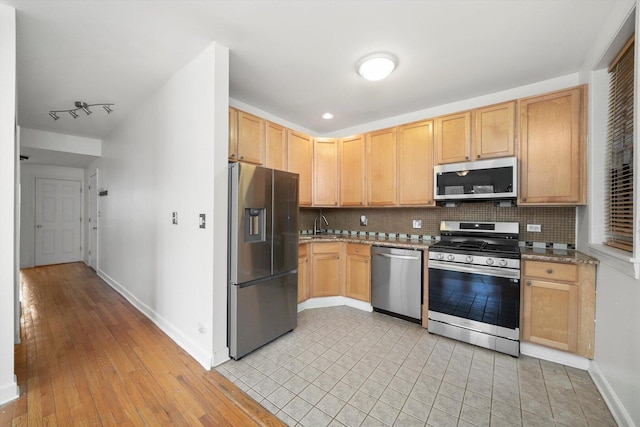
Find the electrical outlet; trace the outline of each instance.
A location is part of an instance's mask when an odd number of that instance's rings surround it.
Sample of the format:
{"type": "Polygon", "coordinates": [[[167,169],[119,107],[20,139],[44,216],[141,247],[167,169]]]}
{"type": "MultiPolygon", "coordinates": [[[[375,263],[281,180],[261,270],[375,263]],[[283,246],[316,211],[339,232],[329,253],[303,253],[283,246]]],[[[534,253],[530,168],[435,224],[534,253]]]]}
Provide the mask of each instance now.
{"type": "Polygon", "coordinates": [[[527,224],[527,232],[541,232],[541,225],[537,224],[527,224]]]}
{"type": "Polygon", "coordinates": [[[412,222],[412,226],[414,229],[418,229],[422,228],[422,221],[419,219],[414,219],[412,222]]]}

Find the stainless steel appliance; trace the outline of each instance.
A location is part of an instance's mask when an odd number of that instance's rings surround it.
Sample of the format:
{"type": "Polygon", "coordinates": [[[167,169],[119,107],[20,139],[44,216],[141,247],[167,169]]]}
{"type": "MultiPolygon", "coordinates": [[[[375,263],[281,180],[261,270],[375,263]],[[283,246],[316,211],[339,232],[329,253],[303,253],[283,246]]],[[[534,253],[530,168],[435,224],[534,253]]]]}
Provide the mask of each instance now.
{"type": "Polygon", "coordinates": [[[428,274],[429,280],[428,331],[515,356],[519,356],[520,256],[518,244],[519,224],[499,222],[465,222],[443,221],[440,226],[441,240],[429,248],[428,274]]]}
{"type": "Polygon", "coordinates": [[[238,359],[270,341],[295,328],[297,324],[297,284],[298,218],[298,175],[246,164],[236,163],[229,165],[228,310],[228,342],[231,358],[238,359]]]}
{"type": "Polygon", "coordinates": [[[374,310],[392,315],[416,322],[420,322],[422,310],[423,266],[422,251],[416,250],[373,246],[371,252],[372,259],[371,266],[371,299],[374,310]]]}
{"type": "Polygon", "coordinates": [[[434,197],[436,201],[459,200],[515,199],[517,195],[517,158],[511,157],[452,164],[438,165],[434,167],[434,197]]]}

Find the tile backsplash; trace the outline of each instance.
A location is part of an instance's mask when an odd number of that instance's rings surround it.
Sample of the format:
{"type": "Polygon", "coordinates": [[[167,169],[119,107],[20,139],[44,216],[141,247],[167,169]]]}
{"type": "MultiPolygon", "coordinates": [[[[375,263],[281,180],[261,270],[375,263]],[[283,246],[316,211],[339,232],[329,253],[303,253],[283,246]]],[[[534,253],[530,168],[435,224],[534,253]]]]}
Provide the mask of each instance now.
{"type": "Polygon", "coordinates": [[[312,230],[314,218],[322,212],[329,222],[328,229],[373,232],[417,234],[435,236],[439,235],[439,225],[442,220],[517,222],[520,224],[520,241],[532,242],[563,243],[575,246],[575,229],[576,207],[498,207],[492,202],[461,203],[459,207],[447,208],[443,207],[431,208],[322,208],[300,208],[299,230],[312,230]],[[540,224],[542,232],[526,232],[527,224],[540,224]],[[411,228],[413,219],[422,220],[422,227],[418,229],[411,228]],[[360,215],[367,215],[368,226],[360,226],[360,215]]]}

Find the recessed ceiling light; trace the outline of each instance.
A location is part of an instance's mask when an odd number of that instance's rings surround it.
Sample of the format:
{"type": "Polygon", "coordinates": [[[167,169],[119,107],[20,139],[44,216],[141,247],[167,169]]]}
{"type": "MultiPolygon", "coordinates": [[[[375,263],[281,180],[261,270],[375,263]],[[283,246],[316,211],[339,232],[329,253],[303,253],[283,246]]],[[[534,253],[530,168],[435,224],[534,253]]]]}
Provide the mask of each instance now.
{"type": "Polygon", "coordinates": [[[396,68],[396,59],[392,55],[384,53],[374,53],[363,58],[358,64],[358,73],[364,78],[371,81],[377,81],[385,78],[396,68]]]}
{"type": "Polygon", "coordinates": [[[325,112],[322,116],[323,119],[329,120],[334,118],[334,115],[328,112],[326,114],[325,112]]]}

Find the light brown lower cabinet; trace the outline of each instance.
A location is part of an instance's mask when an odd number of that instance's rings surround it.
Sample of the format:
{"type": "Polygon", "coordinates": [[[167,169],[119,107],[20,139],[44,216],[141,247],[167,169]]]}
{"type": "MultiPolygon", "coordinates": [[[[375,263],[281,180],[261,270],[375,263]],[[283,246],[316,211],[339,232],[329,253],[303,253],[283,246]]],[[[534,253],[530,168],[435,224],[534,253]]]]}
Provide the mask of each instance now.
{"type": "Polygon", "coordinates": [[[371,283],[370,279],[371,261],[371,249],[370,245],[362,244],[346,243],[346,271],[345,296],[367,302],[371,302],[371,283]]]}
{"type": "Polygon", "coordinates": [[[343,295],[343,287],[344,279],[342,256],[342,247],[343,243],[339,242],[323,243],[312,243],[311,270],[310,297],[319,297],[343,295]]]}
{"type": "Polygon", "coordinates": [[[570,264],[524,260],[522,272],[522,291],[521,340],[572,353],[589,358],[593,358],[594,350],[595,312],[595,264],[570,264]]]}
{"type": "Polygon", "coordinates": [[[299,244],[298,259],[298,303],[305,301],[309,298],[309,273],[310,269],[309,267],[308,244],[299,244]]]}

